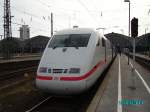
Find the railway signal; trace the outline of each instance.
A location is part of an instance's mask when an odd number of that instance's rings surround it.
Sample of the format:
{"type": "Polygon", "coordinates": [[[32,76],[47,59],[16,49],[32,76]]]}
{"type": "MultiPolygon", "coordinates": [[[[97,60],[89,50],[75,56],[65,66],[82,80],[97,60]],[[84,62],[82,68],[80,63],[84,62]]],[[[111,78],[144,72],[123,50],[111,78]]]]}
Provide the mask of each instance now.
{"type": "Polygon", "coordinates": [[[138,35],[138,19],[134,17],[131,21],[131,35],[133,38],[133,69],[134,69],[135,55],[135,45],[136,47],[135,42],[135,37],[139,36],[138,35]]]}
{"type": "Polygon", "coordinates": [[[134,38],[138,36],[138,19],[134,17],[131,21],[131,36],[134,37],[134,38]]]}

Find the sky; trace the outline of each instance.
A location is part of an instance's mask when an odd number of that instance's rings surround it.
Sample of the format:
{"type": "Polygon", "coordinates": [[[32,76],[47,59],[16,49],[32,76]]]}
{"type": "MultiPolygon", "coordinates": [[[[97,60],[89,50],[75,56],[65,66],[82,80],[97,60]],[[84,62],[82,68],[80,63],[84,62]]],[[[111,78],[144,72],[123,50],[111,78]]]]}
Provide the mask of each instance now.
{"type": "MultiPolygon", "coordinates": [[[[31,37],[38,35],[41,35],[50,36],[51,29],[50,24],[50,14],[53,13],[54,19],[54,32],[64,29],[68,28],[72,28],[75,24],[76,25],[82,28],[82,27],[95,28],[93,29],[100,28],[105,28],[105,30],[104,31],[100,30],[100,32],[105,34],[113,32],[120,33],[126,35],[128,35],[128,24],[129,8],[129,4],[128,2],[124,2],[124,0],[10,0],[11,2],[11,12],[12,16],[14,16],[12,19],[12,33],[13,37],[19,37],[19,27],[23,24],[29,25],[30,29],[30,33],[31,37]]],[[[131,4],[131,20],[134,16],[135,17],[139,19],[139,35],[141,35],[150,32],[150,0],[130,0],[131,4]]],[[[0,35],[3,35],[3,9],[4,3],[3,5],[4,0],[0,0],[0,35]]]]}

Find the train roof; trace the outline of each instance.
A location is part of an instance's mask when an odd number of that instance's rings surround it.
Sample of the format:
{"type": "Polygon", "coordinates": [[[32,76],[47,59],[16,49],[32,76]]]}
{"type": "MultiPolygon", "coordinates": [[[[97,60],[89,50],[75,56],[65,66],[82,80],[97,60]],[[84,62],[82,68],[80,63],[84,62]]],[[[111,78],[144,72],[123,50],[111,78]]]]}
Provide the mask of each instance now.
{"type": "Polygon", "coordinates": [[[66,29],[56,32],[55,36],[56,35],[67,34],[80,34],[91,33],[95,33],[96,31],[96,30],[89,28],[74,28],[70,29],[66,29]]]}

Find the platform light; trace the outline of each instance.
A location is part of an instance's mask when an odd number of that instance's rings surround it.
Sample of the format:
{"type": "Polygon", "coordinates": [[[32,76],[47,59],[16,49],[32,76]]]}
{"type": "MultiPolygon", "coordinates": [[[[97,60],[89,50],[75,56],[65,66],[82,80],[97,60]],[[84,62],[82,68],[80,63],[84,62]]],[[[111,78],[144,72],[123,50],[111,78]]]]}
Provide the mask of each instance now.
{"type": "Polygon", "coordinates": [[[128,31],[129,29],[128,34],[129,38],[130,36],[130,8],[131,4],[130,6],[130,0],[124,0],[124,2],[128,2],[129,4],[129,18],[128,23],[129,21],[129,26],[128,31]]]}

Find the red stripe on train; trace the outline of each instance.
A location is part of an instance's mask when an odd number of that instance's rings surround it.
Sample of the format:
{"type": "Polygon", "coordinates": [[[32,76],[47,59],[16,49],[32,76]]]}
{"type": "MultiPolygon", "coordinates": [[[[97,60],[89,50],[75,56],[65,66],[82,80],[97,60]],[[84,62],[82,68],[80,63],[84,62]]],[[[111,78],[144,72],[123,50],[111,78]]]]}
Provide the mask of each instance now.
{"type": "Polygon", "coordinates": [[[98,67],[102,66],[105,62],[106,61],[101,61],[88,72],[82,76],[78,77],[60,77],[60,80],[67,81],[77,81],[85,79],[95,72],[96,71],[98,67]]]}
{"type": "MultiPolygon", "coordinates": [[[[105,65],[105,61],[101,61],[88,72],[82,76],[76,77],[60,77],[60,80],[65,81],[77,81],[85,79],[91,75],[96,71],[98,67],[102,66],[104,63],[105,65]]],[[[50,76],[40,76],[38,74],[36,78],[40,80],[51,80],[54,78],[50,76]]]]}
{"type": "Polygon", "coordinates": [[[46,76],[37,76],[36,78],[40,80],[52,80],[53,78],[54,77],[46,76]]]}

